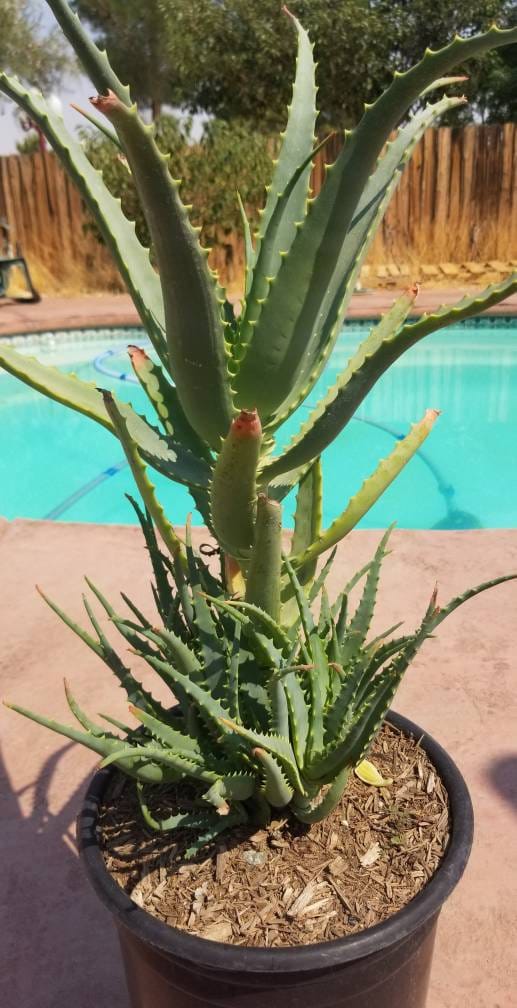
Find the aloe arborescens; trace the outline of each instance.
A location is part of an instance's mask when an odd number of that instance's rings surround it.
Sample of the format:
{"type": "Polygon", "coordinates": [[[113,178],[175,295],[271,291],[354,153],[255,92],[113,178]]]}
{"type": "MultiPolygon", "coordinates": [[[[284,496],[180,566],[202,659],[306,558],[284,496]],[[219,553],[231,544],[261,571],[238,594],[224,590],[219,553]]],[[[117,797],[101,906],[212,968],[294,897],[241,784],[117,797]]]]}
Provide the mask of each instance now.
{"type": "Polygon", "coordinates": [[[157,271],[120,208],[57,113],[40,94],[1,74],[0,87],[38,124],[78,186],[118,264],[154,350],[152,356],[134,345],[128,349],[133,369],[156,414],[156,427],[114,396],[0,346],[0,364],[34,388],[103,424],[120,440],[147,509],[139,513],[154,567],[158,628],[127,599],[132,616],[119,616],[96,588],[97,599],[124,638],[171,687],[180,707],[174,718],[140,686],[104,634],[89,603],[85,603],[94,634],[72,623],[53,602],[52,606],[118,676],[141,728],[139,733],[108,718],[126,737],[104,730],[80,710],[67,688],[69,704],[82,730],[59,725],[16,707],[36,720],[89,746],[136,779],[143,812],[150,826],[189,826],[198,831],[197,846],[231,824],[287,805],[306,823],[322,816],[338,801],[350,770],[364,757],[407,667],[421,645],[448,613],[488,583],[438,609],[434,595],[417,631],[400,638],[388,633],[367,641],[386,536],[371,561],[330,605],[324,584],[329,562],[316,577],[319,554],[336,545],[355,525],[420,447],[438,416],[431,409],[391,451],[327,530],[321,529],[321,454],[343,429],[376,381],[408,348],[433,331],[473,315],[517,290],[517,275],[449,308],[409,321],[417,289],[403,293],[355,352],[348,365],[284,450],[275,454],[275,434],[313,389],[335,345],[359,271],[400,175],[426,128],[465,98],[444,96],[410,111],[427,93],[458,81],[449,75],[455,65],[492,48],[517,41],[517,31],[492,28],[482,35],[453,41],[395,79],[348,136],[318,198],[309,198],[310,163],[315,150],[316,90],[312,47],[302,26],[292,18],[299,44],[292,104],[255,241],[242,211],[246,256],[245,297],[238,316],[210,268],[167,161],[107,60],[86,34],[66,0],[48,2],[99,93],[92,101],[101,119],[98,124],[124,152],[147,218],[157,271]],[[195,505],[222,552],[220,579],[192,549],[189,528],[182,539],[164,514],[148,476],[148,466],[189,488],[195,505]],[[199,811],[156,822],[146,802],[146,785],[185,777],[199,783],[199,811]],[[297,486],[297,508],[289,558],[282,553],[281,501],[297,486]],[[362,577],[365,586],[354,614],[348,615],[348,592],[362,577]],[[317,620],[310,608],[319,600],[317,620]]]}

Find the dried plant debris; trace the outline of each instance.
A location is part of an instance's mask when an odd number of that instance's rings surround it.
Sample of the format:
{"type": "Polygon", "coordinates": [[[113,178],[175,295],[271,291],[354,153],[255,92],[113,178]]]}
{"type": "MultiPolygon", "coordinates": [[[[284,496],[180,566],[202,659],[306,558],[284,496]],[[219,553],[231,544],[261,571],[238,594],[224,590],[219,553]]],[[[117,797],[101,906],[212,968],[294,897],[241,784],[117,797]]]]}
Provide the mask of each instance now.
{"type": "MultiPolygon", "coordinates": [[[[244,827],[221,837],[195,861],[185,862],[181,857],[193,834],[151,834],[142,822],[131,781],[125,781],[121,792],[118,776],[100,814],[101,841],[108,870],[137,904],[170,925],[213,940],[239,945],[276,947],[311,943],[339,938],[377,924],[401,909],[423,888],[438,867],[447,846],[449,822],[447,794],[435,768],[418,744],[385,724],[371,752],[371,759],[385,779],[393,778],[392,785],[374,789],[352,775],[341,804],[324,822],[307,827],[287,817],[271,822],[267,828],[244,827]]],[[[158,812],[177,804],[184,810],[196,806],[195,788],[187,786],[157,789],[154,798],[158,812]]]]}

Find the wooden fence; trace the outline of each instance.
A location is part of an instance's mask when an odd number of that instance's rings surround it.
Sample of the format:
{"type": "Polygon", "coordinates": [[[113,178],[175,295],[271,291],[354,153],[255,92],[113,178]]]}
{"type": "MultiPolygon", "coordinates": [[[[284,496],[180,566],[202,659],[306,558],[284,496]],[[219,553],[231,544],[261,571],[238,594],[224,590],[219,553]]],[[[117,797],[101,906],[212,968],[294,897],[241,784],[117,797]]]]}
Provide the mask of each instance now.
{"type": "Polygon", "coordinates": [[[0,158],[0,216],[9,224],[11,244],[20,245],[36,275],[36,281],[44,287],[49,282],[57,292],[63,286],[86,290],[105,289],[123,289],[123,285],[109,253],[88,227],[89,217],[81,197],[52,152],[38,153],[31,155],[13,155],[0,158]]]}
{"type": "MultiPolygon", "coordinates": [[[[517,260],[517,124],[429,129],[416,149],[374,241],[368,261],[375,264],[390,262],[400,264],[502,260],[517,260]]],[[[75,281],[87,289],[120,287],[120,281],[108,254],[87,228],[88,217],[80,197],[52,153],[18,156],[0,157],[0,216],[8,220],[14,241],[19,241],[26,254],[63,285],[75,281]]],[[[212,254],[212,264],[219,269],[224,282],[238,286],[242,274],[243,250],[239,234],[221,234],[212,254]]],[[[323,181],[325,160],[332,161],[340,150],[340,140],[334,136],[318,159],[313,172],[313,188],[317,194],[323,181]]]]}

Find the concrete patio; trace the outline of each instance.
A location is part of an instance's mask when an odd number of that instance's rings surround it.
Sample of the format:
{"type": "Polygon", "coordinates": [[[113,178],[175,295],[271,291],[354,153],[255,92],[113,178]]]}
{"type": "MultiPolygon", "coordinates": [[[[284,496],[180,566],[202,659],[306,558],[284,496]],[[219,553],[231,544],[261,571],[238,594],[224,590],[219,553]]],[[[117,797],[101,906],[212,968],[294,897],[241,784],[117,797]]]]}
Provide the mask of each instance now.
{"type": "MultiPolygon", "coordinates": [[[[67,328],[138,325],[139,319],[130,297],[124,294],[102,294],[71,297],[45,296],[38,304],[18,303],[0,299],[0,336],[16,333],[25,333],[67,328]]],[[[380,316],[392,303],[398,292],[394,289],[384,290],[373,290],[353,295],[347,318],[370,318],[380,316]]],[[[434,310],[443,304],[454,304],[467,293],[473,293],[476,288],[448,288],[441,289],[421,289],[413,313],[418,314],[434,310]]],[[[517,314],[517,293],[487,311],[491,315],[517,314]]]]}
{"type": "MultiPolygon", "coordinates": [[[[476,815],[476,841],[467,874],[442,913],[428,1008],[515,1008],[517,983],[515,940],[517,920],[517,867],[514,854],[517,816],[516,667],[517,583],[509,583],[472,601],[442,626],[436,639],[427,643],[402,685],[395,707],[438,737],[459,764],[471,789],[476,815]]],[[[73,824],[89,774],[97,761],[93,754],[2,709],[0,719],[3,760],[1,789],[2,931],[6,952],[0,978],[1,1008],[128,1008],[118,951],[108,917],[84,879],[75,851],[73,824]]],[[[122,587],[143,607],[150,608],[149,569],[139,530],[134,528],[19,521],[0,521],[0,628],[2,643],[0,678],[2,696],[60,719],[68,719],[61,681],[66,674],[79,701],[91,714],[104,710],[125,718],[125,700],[104,666],[57,619],[33,590],[37,582],[74,617],[81,618],[82,573],[88,573],[113,601],[122,587]]],[[[435,581],[439,579],[441,600],[478,582],[517,569],[517,531],[482,531],[456,532],[394,532],[392,555],[386,560],[378,618],[380,629],[404,616],[409,627],[423,610],[435,581]]],[[[334,570],[334,589],[371,554],[379,536],[375,531],[353,532],[341,549],[334,570]]]]}

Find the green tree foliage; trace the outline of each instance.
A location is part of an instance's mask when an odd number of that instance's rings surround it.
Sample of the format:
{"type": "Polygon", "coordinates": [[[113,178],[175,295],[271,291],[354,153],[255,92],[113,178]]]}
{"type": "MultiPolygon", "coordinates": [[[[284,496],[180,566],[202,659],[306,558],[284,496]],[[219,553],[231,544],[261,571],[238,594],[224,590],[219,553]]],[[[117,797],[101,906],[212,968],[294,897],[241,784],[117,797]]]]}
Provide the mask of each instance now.
{"type": "Polygon", "coordinates": [[[0,0],[0,64],[4,70],[14,73],[31,85],[47,90],[55,86],[65,74],[70,72],[73,64],[63,43],[61,33],[57,30],[45,31],[33,1],[27,0],[0,0]]]}
{"type": "MultiPolygon", "coordinates": [[[[469,36],[489,26],[495,19],[502,26],[508,24],[514,0],[473,0],[468,4],[445,0],[412,0],[339,0],[291,0],[290,9],[307,26],[310,36],[316,40],[315,53],[318,64],[320,126],[349,127],[360,118],[364,101],[371,101],[387,86],[395,70],[403,70],[417,61],[426,47],[439,48],[456,32],[469,36]]],[[[250,119],[266,132],[282,126],[290,94],[288,85],[294,52],[293,34],[278,0],[261,0],[260,5],[246,0],[197,0],[196,5],[187,0],[159,0],[166,21],[170,58],[184,105],[195,111],[203,110],[226,119],[239,118],[250,119]],[[253,89],[246,83],[253,77],[253,89]]],[[[492,73],[483,94],[488,118],[506,114],[508,103],[499,94],[508,87],[502,58],[493,53],[490,62],[492,73]]],[[[479,81],[475,65],[471,91],[477,93],[479,81]]],[[[472,109],[461,115],[473,115],[472,109]]]]}
{"type": "MultiPolygon", "coordinates": [[[[403,0],[374,0],[378,14],[387,28],[390,53],[386,68],[391,73],[394,69],[405,70],[414,64],[426,47],[438,49],[457,32],[464,36],[473,35],[495,23],[502,27],[508,27],[515,23],[517,7],[514,0],[471,0],[469,4],[447,0],[415,0],[409,5],[403,0]]],[[[473,103],[448,117],[449,121],[464,121],[474,118],[489,122],[502,122],[515,119],[517,111],[517,46],[513,45],[488,54],[486,58],[470,61],[465,69],[469,79],[464,88],[465,93],[473,98],[473,103]]],[[[383,88],[388,82],[388,75],[380,83],[383,88]]]]}
{"type": "MultiPolygon", "coordinates": [[[[190,121],[181,122],[172,116],[164,115],[156,122],[157,138],[161,150],[171,155],[171,173],[184,181],[181,190],[184,202],[193,205],[193,220],[202,226],[202,240],[209,245],[221,230],[232,230],[240,224],[237,197],[238,191],[252,222],[258,224],[257,208],[263,203],[264,187],[269,180],[273,168],[268,142],[263,135],[241,122],[207,121],[201,137],[193,142],[190,121]]],[[[83,134],[86,152],[93,165],[102,170],[104,179],[113,194],[121,198],[124,212],[129,218],[136,221],[139,238],[148,246],[149,242],[148,230],[130,173],[109,139],[88,130],[83,134]]]]}
{"type": "MultiPolygon", "coordinates": [[[[180,106],[192,112],[204,111],[221,119],[251,121],[254,128],[270,133],[283,127],[288,102],[295,44],[291,27],[277,0],[158,0],[75,0],[75,8],[94,29],[100,42],[110,52],[112,62],[121,79],[131,84],[134,99],[158,115],[163,104],[180,106]]],[[[412,0],[312,0],[291,0],[289,7],[316,40],[315,53],[318,63],[320,129],[351,126],[360,118],[364,101],[371,101],[386,87],[396,69],[402,70],[417,61],[427,46],[438,48],[457,32],[468,36],[486,28],[494,21],[506,27],[515,9],[515,0],[470,0],[469,4],[452,0],[412,0]]],[[[455,120],[480,115],[487,121],[506,120],[515,108],[516,56],[493,53],[483,68],[470,64],[472,83],[465,88],[477,97],[479,105],[454,114],[455,120]]]]}
{"type": "Polygon", "coordinates": [[[493,53],[489,53],[484,65],[480,64],[477,76],[477,83],[479,95],[477,105],[482,120],[487,123],[506,122],[515,122],[517,118],[517,46],[508,46],[501,50],[498,58],[494,58],[493,53]]]}
{"type": "Polygon", "coordinates": [[[22,140],[19,140],[16,144],[16,149],[19,154],[31,155],[37,152],[40,146],[40,138],[38,134],[35,130],[31,129],[22,140]]]}
{"type": "Polygon", "coordinates": [[[177,104],[182,96],[176,89],[171,64],[169,39],[167,33],[169,29],[169,18],[157,0],[76,0],[72,4],[82,20],[93,28],[102,47],[109,51],[111,62],[120,79],[130,83],[134,99],[143,107],[151,109],[154,119],[160,114],[162,103],[177,104]]]}

